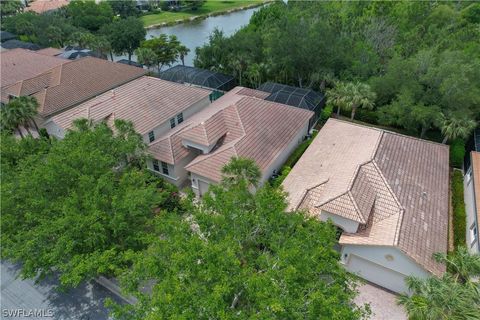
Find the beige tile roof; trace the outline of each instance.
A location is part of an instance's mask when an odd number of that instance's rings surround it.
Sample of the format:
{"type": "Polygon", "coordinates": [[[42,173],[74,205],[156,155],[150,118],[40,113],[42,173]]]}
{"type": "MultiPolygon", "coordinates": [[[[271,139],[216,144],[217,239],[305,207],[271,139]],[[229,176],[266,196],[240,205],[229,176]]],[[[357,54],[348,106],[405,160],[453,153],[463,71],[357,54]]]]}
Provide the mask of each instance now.
{"type": "Polygon", "coordinates": [[[38,76],[22,81],[21,85],[20,92],[30,91],[34,87],[38,89],[39,82],[43,85],[44,83],[38,79],[48,79],[49,83],[42,89],[33,94],[39,102],[39,112],[44,118],[58,113],[123,84],[140,77],[147,72],[143,69],[123,64],[115,63],[105,60],[92,57],[86,57],[77,60],[71,61],[51,69],[38,76]]]}
{"type": "Polygon", "coordinates": [[[221,181],[221,169],[233,155],[254,159],[263,171],[277,157],[303,126],[307,124],[313,113],[302,109],[292,108],[288,106],[263,100],[242,94],[244,88],[236,87],[214,102],[209,106],[149,146],[149,150],[155,158],[170,163],[175,163],[182,159],[177,155],[187,156],[179,150],[188,150],[182,145],[181,140],[185,139],[205,145],[209,145],[213,142],[220,141],[213,151],[208,154],[199,156],[186,166],[187,170],[198,174],[215,181],[221,181]],[[169,154],[164,153],[170,150],[169,154]]]}
{"type": "Polygon", "coordinates": [[[25,8],[25,11],[32,11],[40,14],[46,12],[58,9],[69,4],[69,0],[33,0],[35,1],[29,3],[29,6],[25,8]]]}
{"type": "Polygon", "coordinates": [[[249,88],[244,88],[240,90],[239,90],[238,94],[242,94],[240,95],[255,97],[260,99],[264,99],[270,95],[270,94],[271,93],[262,91],[249,88]]]}
{"type": "Polygon", "coordinates": [[[472,151],[471,155],[472,161],[472,171],[474,182],[475,201],[476,207],[477,218],[477,222],[480,223],[480,152],[478,152],[472,151]]]}
{"type": "Polygon", "coordinates": [[[387,245],[396,246],[427,270],[435,274],[441,274],[446,268],[432,259],[432,253],[447,251],[448,200],[448,147],[442,145],[373,128],[365,127],[342,121],[330,119],[282,184],[289,195],[290,209],[301,208],[309,210],[310,214],[317,215],[322,209],[359,222],[361,226],[359,232],[353,234],[343,233],[340,239],[340,244],[387,245]]]}
{"type": "Polygon", "coordinates": [[[47,48],[46,48],[35,51],[38,55],[39,54],[50,56],[56,56],[62,53],[63,51],[59,49],[50,47],[49,47],[47,48]]]}
{"type": "Polygon", "coordinates": [[[137,132],[144,135],[157,126],[165,122],[199,101],[208,97],[211,91],[196,87],[188,86],[151,77],[143,76],[120,86],[111,91],[106,92],[98,96],[53,117],[52,120],[58,125],[64,129],[71,129],[72,121],[79,118],[87,118],[97,121],[104,119],[107,115],[114,114],[115,118],[132,121],[137,132]]]}
{"type": "Polygon", "coordinates": [[[1,87],[3,88],[6,86],[11,85],[23,80],[29,79],[49,70],[54,67],[71,61],[38,53],[37,52],[24,49],[13,49],[11,50],[0,52],[1,74],[1,87]]]}

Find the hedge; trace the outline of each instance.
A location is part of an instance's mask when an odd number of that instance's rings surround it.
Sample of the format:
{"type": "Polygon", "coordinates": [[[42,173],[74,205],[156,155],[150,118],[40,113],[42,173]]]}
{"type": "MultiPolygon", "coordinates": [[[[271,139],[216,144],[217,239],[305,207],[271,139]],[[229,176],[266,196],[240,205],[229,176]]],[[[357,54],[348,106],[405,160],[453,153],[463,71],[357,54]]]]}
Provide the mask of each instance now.
{"type": "Polygon", "coordinates": [[[451,143],[450,148],[450,158],[451,166],[462,169],[463,163],[463,162],[465,154],[465,142],[461,139],[456,139],[451,143]]]}
{"type": "Polygon", "coordinates": [[[465,246],[466,242],[466,215],[464,199],[463,178],[463,173],[458,170],[454,170],[453,172],[451,184],[452,199],[453,219],[454,246],[455,250],[460,246],[465,246]]]}
{"type": "Polygon", "coordinates": [[[310,139],[306,140],[299,145],[295,150],[289,157],[285,163],[284,166],[292,168],[300,158],[311,143],[314,139],[318,133],[318,131],[315,131],[310,139]]]}

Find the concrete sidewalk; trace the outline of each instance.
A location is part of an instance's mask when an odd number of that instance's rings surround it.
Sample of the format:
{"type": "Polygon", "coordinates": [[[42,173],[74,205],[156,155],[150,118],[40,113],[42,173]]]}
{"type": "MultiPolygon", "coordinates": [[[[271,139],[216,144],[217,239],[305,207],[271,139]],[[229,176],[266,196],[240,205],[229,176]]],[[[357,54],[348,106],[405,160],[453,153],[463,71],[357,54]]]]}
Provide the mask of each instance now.
{"type": "Polygon", "coordinates": [[[404,309],[402,306],[397,305],[396,300],[397,296],[396,295],[370,283],[366,283],[359,287],[359,295],[355,298],[355,302],[358,306],[369,302],[372,312],[371,320],[407,320],[408,318],[404,309]]]}

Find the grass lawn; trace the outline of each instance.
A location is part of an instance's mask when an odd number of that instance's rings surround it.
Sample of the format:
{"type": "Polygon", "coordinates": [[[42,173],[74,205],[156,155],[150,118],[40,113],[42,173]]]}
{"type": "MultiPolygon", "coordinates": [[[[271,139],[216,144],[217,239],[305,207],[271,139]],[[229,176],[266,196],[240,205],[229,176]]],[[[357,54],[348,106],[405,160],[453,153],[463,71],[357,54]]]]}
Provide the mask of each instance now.
{"type": "Polygon", "coordinates": [[[226,11],[237,8],[246,6],[259,4],[267,1],[264,0],[233,0],[229,1],[211,0],[207,0],[204,5],[197,10],[196,11],[188,10],[176,12],[164,12],[142,16],[141,19],[146,27],[153,25],[165,23],[170,23],[179,20],[188,19],[195,16],[209,15],[208,14],[226,11]]]}

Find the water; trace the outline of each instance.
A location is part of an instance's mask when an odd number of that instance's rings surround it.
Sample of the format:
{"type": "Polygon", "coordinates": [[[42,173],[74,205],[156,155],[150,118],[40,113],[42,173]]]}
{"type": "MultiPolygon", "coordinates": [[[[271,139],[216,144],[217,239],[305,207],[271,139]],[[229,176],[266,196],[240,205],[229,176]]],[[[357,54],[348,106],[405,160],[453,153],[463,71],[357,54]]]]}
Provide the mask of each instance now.
{"type": "MultiPolygon", "coordinates": [[[[189,53],[185,58],[185,65],[192,66],[195,55],[195,48],[201,46],[208,41],[208,37],[214,30],[216,28],[223,31],[225,36],[229,36],[242,27],[248,24],[249,21],[254,12],[258,11],[261,7],[257,7],[212,17],[201,20],[192,21],[170,26],[162,27],[154,29],[148,29],[147,31],[146,40],[157,36],[163,33],[169,35],[176,35],[180,42],[190,49],[189,53]]],[[[114,56],[114,60],[128,59],[128,56],[114,56]]],[[[132,60],[136,61],[136,57],[132,57],[132,60]]],[[[173,64],[181,63],[179,61],[173,64]]]]}

